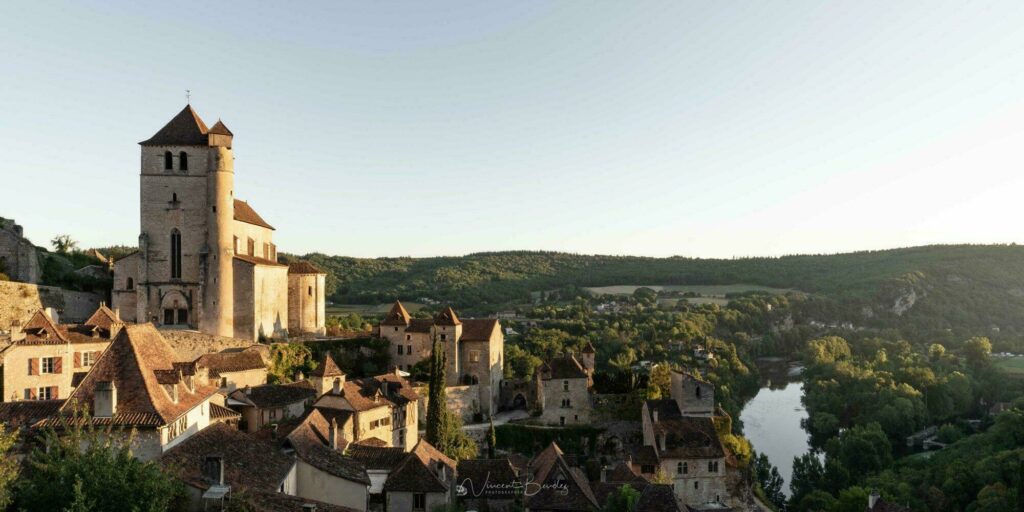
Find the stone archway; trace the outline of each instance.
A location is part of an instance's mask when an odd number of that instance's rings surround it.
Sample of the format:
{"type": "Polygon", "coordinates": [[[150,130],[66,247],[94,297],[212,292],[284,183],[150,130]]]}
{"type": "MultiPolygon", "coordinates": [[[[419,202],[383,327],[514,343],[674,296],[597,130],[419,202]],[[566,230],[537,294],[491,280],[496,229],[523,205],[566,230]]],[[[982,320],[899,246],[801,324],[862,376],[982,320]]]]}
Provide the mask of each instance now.
{"type": "Polygon", "coordinates": [[[179,290],[172,290],[165,293],[161,299],[160,311],[158,317],[162,326],[174,326],[185,327],[189,326],[192,320],[190,300],[179,290]]]}

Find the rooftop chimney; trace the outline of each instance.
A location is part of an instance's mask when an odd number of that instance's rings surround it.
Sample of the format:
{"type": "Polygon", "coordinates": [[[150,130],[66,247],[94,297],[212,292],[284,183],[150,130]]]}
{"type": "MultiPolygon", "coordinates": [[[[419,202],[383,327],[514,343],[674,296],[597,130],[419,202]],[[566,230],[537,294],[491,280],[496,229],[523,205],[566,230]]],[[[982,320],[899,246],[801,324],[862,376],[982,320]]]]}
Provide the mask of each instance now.
{"type": "Polygon", "coordinates": [[[212,455],[205,458],[203,468],[203,476],[211,485],[224,485],[224,463],[222,455],[212,455]]]}
{"type": "Polygon", "coordinates": [[[294,381],[299,382],[300,382],[305,380],[305,376],[301,370],[298,370],[295,375],[294,381]]]}
{"type": "Polygon", "coordinates": [[[329,428],[329,444],[332,450],[338,450],[338,426],[336,418],[332,418],[329,428]]]}
{"type": "Polygon", "coordinates": [[[116,319],[119,321],[121,320],[120,313],[120,309],[118,308],[114,308],[113,311],[116,319]]]}
{"type": "Polygon", "coordinates": [[[57,311],[51,307],[47,307],[44,311],[45,313],[55,325],[59,323],[59,319],[57,311]]]}
{"type": "Polygon", "coordinates": [[[25,339],[25,335],[21,321],[15,320],[11,323],[10,330],[10,334],[11,342],[17,342],[25,339]]]}
{"type": "Polygon", "coordinates": [[[246,385],[243,389],[244,394],[247,395],[251,395],[251,387],[250,385],[246,385]]]}
{"type": "Polygon", "coordinates": [[[101,381],[96,384],[94,392],[94,409],[93,416],[99,418],[110,418],[116,414],[117,398],[116,387],[112,381],[101,381]]]}
{"type": "Polygon", "coordinates": [[[654,409],[652,412],[653,422],[657,423],[659,420],[659,413],[657,409],[654,409]]]}
{"type": "Polygon", "coordinates": [[[606,466],[602,466],[600,474],[600,482],[607,482],[607,468],[606,466]]]}
{"type": "Polygon", "coordinates": [[[868,500],[868,510],[873,510],[877,502],[880,498],[879,490],[873,489],[870,494],[868,500]]]}
{"type": "Polygon", "coordinates": [[[339,378],[335,378],[332,385],[332,394],[336,395],[341,394],[341,379],[339,378]]]}

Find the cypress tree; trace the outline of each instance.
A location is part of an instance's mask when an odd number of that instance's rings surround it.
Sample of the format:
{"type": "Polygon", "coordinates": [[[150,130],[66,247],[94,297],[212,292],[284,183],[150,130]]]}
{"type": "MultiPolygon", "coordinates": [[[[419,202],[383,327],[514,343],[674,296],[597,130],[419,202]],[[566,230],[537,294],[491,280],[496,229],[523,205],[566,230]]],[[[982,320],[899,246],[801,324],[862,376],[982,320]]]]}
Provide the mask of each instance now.
{"type": "Polygon", "coordinates": [[[490,418],[490,422],[488,436],[488,454],[489,458],[493,459],[495,458],[496,438],[496,432],[495,427],[493,422],[493,418],[490,418]]]}
{"type": "Polygon", "coordinates": [[[432,346],[430,377],[428,381],[428,403],[426,433],[426,441],[436,447],[440,447],[441,438],[442,417],[445,411],[444,371],[442,358],[444,349],[436,338],[432,346]]]}

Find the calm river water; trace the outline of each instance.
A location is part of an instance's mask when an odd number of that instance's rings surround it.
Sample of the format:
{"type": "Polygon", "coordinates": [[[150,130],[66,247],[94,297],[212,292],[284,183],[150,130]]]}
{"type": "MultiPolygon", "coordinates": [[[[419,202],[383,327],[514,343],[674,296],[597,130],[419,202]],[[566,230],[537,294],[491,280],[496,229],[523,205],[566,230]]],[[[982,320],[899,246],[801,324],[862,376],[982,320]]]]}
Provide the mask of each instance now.
{"type": "Polygon", "coordinates": [[[739,415],[743,424],[744,434],[757,452],[766,454],[773,465],[777,467],[785,483],[782,490],[789,496],[789,483],[791,478],[793,458],[809,451],[809,435],[801,428],[801,420],[808,416],[801,402],[803,384],[799,379],[800,368],[781,361],[761,361],[765,364],[759,366],[765,380],[757,395],[746,404],[739,415]]]}

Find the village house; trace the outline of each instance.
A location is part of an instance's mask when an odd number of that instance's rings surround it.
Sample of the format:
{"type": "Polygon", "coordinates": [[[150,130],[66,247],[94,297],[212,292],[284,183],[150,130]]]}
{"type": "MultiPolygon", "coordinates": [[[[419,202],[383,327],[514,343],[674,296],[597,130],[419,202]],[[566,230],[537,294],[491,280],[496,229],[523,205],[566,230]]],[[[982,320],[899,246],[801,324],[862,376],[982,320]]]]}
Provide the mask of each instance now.
{"type": "Polygon", "coordinates": [[[55,415],[42,422],[43,426],[60,428],[83,408],[94,425],[117,427],[112,435],[127,438],[131,429],[135,431],[131,446],[134,456],[141,460],[151,460],[209,426],[214,415],[223,420],[233,414],[217,403],[218,387],[207,384],[205,370],[196,368],[193,362],[176,361],[174,353],[155,327],[150,324],[126,325],[102,354],[55,415]]]}
{"type": "Polygon", "coordinates": [[[435,339],[443,344],[447,360],[446,386],[475,385],[474,398],[466,406],[483,415],[490,416],[498,411],[500,388],[503,372],[504,335],[498,319],[460,319],[452,308],[446,308],[432,319],[412,318],[401,302],[397,300],[376,330],[379,337],[389,340],[391,360],[401,370],[409,371],[416,364],[430,357],[435,339]]]}
{"type": "Polygon", "coordinates": [[[642,407],[643,448],[635,454],[632,462],[635,470],[650,478],[661,477],[670,478],[677,501],[693,510],[711,510],[720,509],[731,501],[727,485],[726,451],[719,438],[714,423],[714,385],[690,373],[673,371],[671,377],[671,399],[647,400],[642,407]]]}
{"type": "Polygon", "coordinates": [[[512,510],[516,499],[516,495],[520,493],[522,483],[510,461],[506,459],[466,459],[458,461],[456,495],[460,503],[468,510],[483,510],[486,502],[486,509],[496,512],[503,512],[512,510]]]}
{"type": "Polygon", "coordinates": [[[266,383],[268,371],[266,364],[258,351],[251,349],[231,350],[221,352],[205,354],[195,360],[196,366],[207,369],[209,383],[218,386],[221,392],[227,394],[237,389],[249,386],[258,386],[266,383]]]}
{"type": "Polygon", "coordinates": [[[233,391],[227,396],[226,405],[241,414],[241,427],[249,433],[255,432],[266,425],[277,423],[284,420],[302,416],[315,398],[315,392],[306,386],[283,384],[267,384],[256,386],[249,386],[233,391]]]}
{"type": "Polygon", "coordinates": [[[535,456],[528,464],[524,475],[520,475],[524,483],[524,504],[527,512],[570,511],[588,512],[597,510],[600,505],[595,496],[589,482],[580,468],[571,466],[566,459],[562,450],[556,443],[552,442],[549,446],[535,456]]]}
{"type": "Polygon", "coordinates": [[[546,424],[559,425],[586,424],[590,422],[592,414],[591,394],[594,359],[593,347],[588,345],[580,359],[570,352],[542,364],[536,371],[535,377],[537,402],[541,410],[539,421],[546,424]]]}
{"type": "Polygon", "coordinates": [[[430,511],[437,507],[451,504],[454,500],[457,470],[456,463],[421,438],[407,454],[375,443],[358,443],[349,447],[349,455],[365,465],[372,482],[371,492],[378,495],[373,502],[386,511],[430,511]]]}
{"type": "Polygon", "coordinates": [[[411,449],[418,439],[418,395],[410,382],[399,374],[397,372],[351,381],[345,380],[343,376],[333,378],[330,390],[318,398],[314,405],[325,417],[338,419],[339,423],[345,421],[351,416],[353,424],[353,435],[349,442],[356,442],[372,438],[380,439],[386,446],[397,447],[407,450],[411,449]]]}
{"type": "Polygon", "coordinates": [[[207,334],[246,339],[285,338],[291,332],[316,334],[325,332],[323,273],[310,266],[291,267],[278,262],[272,227],[248,203],[234,197],[233,134],[220,120],[210,129],[189,105],[150,138],[141,142],[140,193],[140,232],[137,251],[114,262],[113,304],[128,322],[151,322],[160,327],[195,329],[207,334]]]}
{"type": "Polygon", "coordinates": [[[3,354],[3,401],[36,400],[51,400],[67,398],[81,379],[124,326],[116,312],[102,304],[84,323],[77,325],[59,324],[53,310],[38,310],[22,325],[12,325],[11,344],[3,354]]]}

